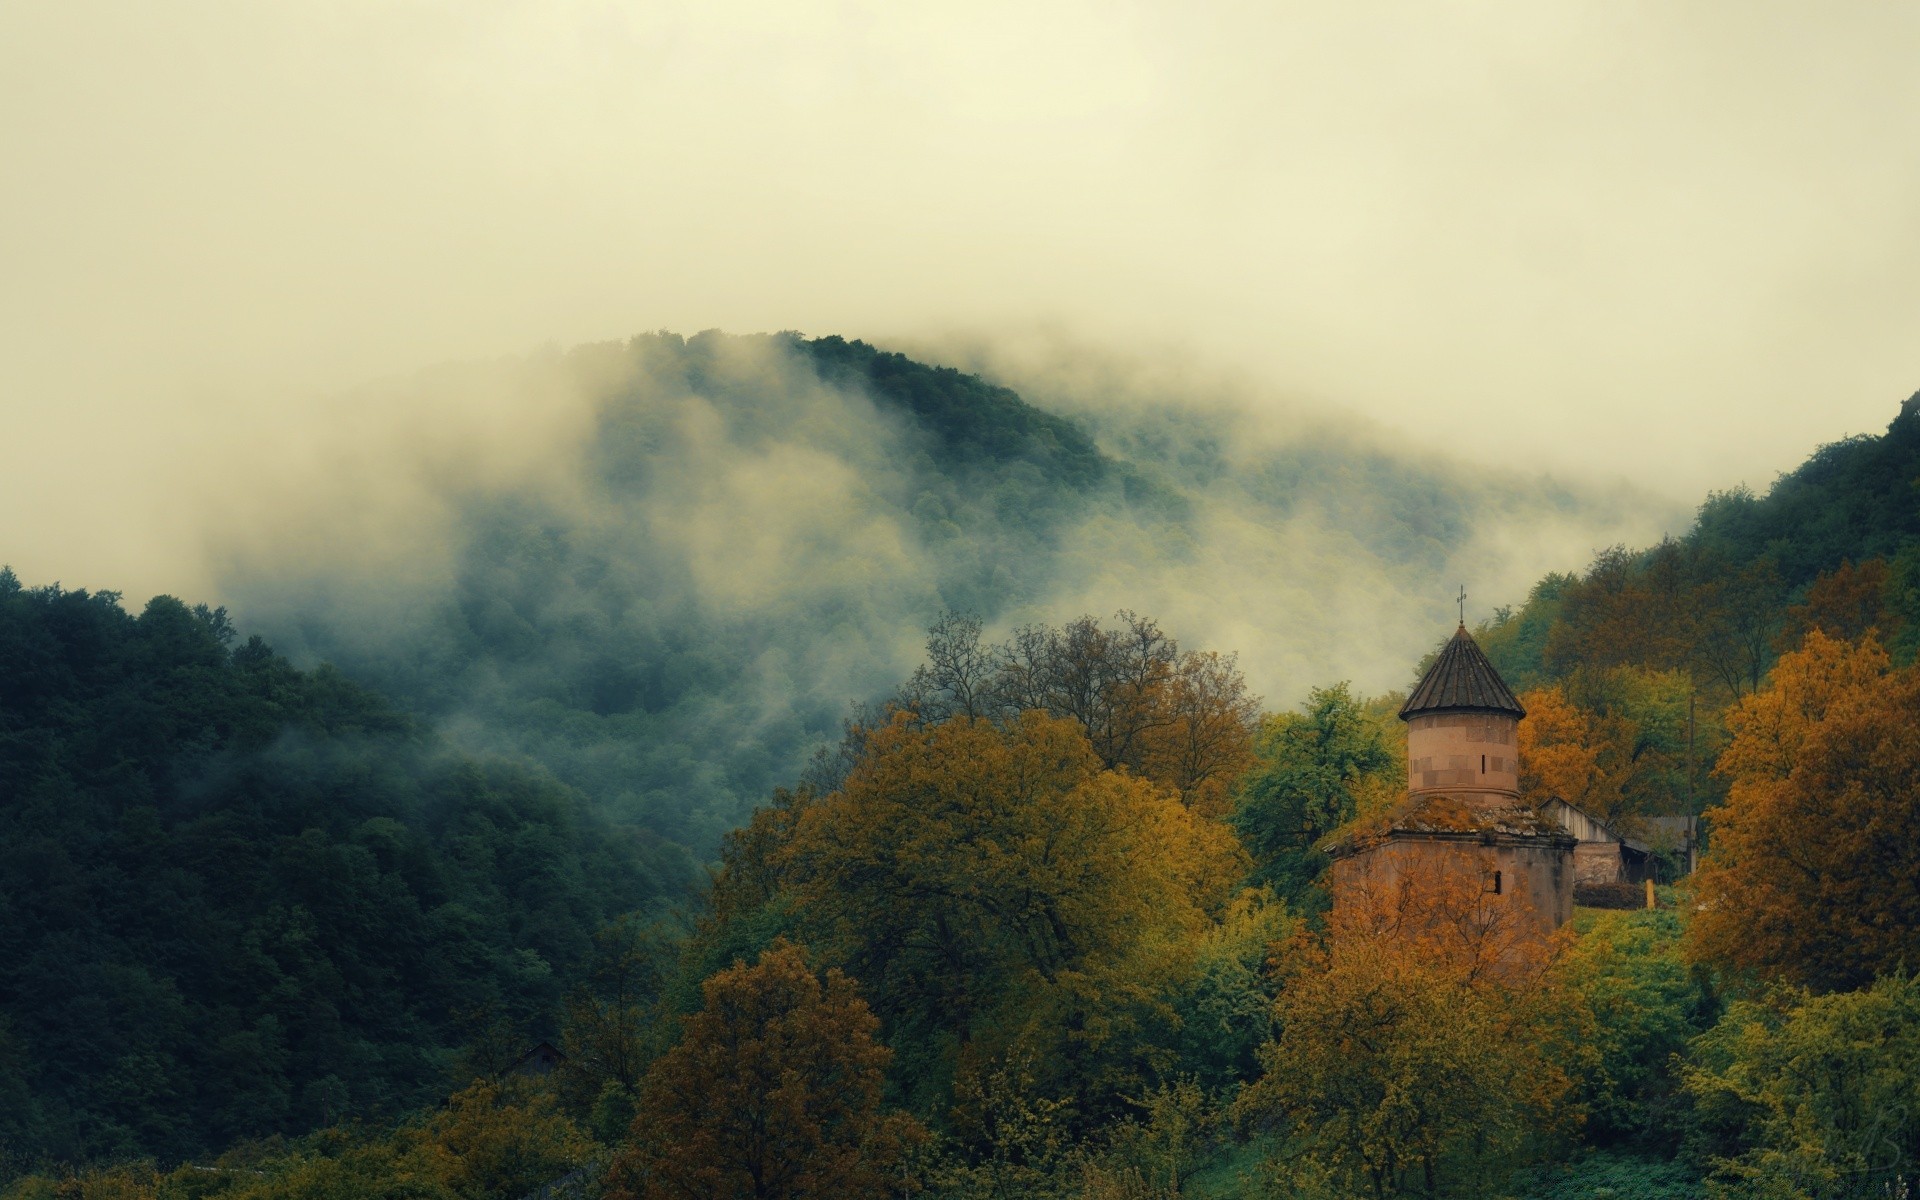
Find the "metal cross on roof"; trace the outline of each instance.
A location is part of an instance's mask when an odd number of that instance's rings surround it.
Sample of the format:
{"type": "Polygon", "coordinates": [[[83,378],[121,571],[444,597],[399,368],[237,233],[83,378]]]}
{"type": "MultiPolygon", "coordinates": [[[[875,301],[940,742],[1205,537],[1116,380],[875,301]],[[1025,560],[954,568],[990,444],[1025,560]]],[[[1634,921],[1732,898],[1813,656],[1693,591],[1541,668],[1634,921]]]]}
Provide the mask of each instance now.
{"type": "Polygon", "coordinates": [[[1460,624],[1464,628],[1464,602],[1466,595],[1464,585],[1461,586],[1458,598],[1460,609],[1460,624]]]}

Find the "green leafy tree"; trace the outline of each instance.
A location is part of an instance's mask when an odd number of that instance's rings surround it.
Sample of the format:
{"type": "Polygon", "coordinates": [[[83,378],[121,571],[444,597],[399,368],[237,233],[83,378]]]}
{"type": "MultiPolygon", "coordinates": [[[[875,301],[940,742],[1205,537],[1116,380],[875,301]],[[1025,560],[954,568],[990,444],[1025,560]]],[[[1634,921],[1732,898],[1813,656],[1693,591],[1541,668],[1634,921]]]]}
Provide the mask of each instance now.
{"type": "Polygon", "coordinates": [[[566,1055],[560,1082],[576,1110],[590,1112],[593,1131],[607,1141],[615,1141],[632,1120],[639,1085],[649,1060],[654,1025],[670,943],[658,926],[629,914],[610,923],[595,934],[593,954],[585,966],[585,977],[567,1003],[561,1042],[566,1055]]]}
{"type": "Polygon", "coordinates": [[[1920,1164],[1920,984],[1907,974],[1885,977],[1858,991],[1821,996],[1789,991],[1734,1003],[1716,1026],[1693,1043],[1684,1082],[1700,1109],[1702,1124],[1718,1129],[1728,1150],[1715,1161],[1725,1195],[1743,1197],[1801,1197],[1817,1200],[1901,1194],[1920,1164]]]}
{"type": "Polygon", "coordinates": [[[1717,1016],[1717,1001],[1701,973],[1686,958],[1681,948],[1682,918],[1675,909],[1600,913],[1572,945],[1558,968],[1561,980],[1591,1018],[1588,1044],[1594,1055],[1577,1075],[1574,1099],[1587,1114],[1586,1137],[1599,1144],[1638,1143],[1664,1155],[1673,1153],[1684,1127],[1685,1103],[1671,1063],[1717,1016]]]}
{"type": "Polygon", "coordinates": [[[1353,697],[1346,683],[1313,690],[1298,711],[1268,717],[1256,743],[1256,764],[1242,780],[1231,820],[1256,865],[1255,878],[1294,904],[1321,908],[1316,886],[1329,861],[1315,846],[1322,838],[1365,812],[1381,808],[1405,795],[1404,753],[1397,748],[1380,715],[1353,697]]]}

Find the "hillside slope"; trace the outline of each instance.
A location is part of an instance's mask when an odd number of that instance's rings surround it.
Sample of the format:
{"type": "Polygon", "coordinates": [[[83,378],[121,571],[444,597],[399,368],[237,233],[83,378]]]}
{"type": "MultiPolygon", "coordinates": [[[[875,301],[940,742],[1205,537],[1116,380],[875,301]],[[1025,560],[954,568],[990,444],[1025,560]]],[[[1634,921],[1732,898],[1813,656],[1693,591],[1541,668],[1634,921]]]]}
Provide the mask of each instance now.
{"type": "Polygon", "coordinates": [[[416,722],[331,669],[301,673],[255,638],[234,648],[226,614],[155,597],[136,618],[111,594],[28,588],[0,569],[0,1147],[9,1156],[81,1159],[153,1154],[174,1160],[251,1137],[305,1130],[348,1114],[379,1119],[435,1099],[473,1020],[545,1021],[603,921],[687,895],[691,867],[678,849],[595,816],[574,793],[534,769],[455,755],[416,722]]]}
{"type": "Polygon", "coordinates": [[[422,487],[430,499],[382,518],[385,528],[422,528],[421,557],[445,561],[415,580],[352,557],[318,563],[295,554],[232,555],[222,597],[299,661],[327,661],[438,720],[473,747],[522,752],[614,812],[680,843],[707,848],[834,736],[849,704],[889,693],[918,661],[925,628],[944,610],[976,613],[995,628],[1131,609],[1160,618],[1183,643],[1237,648],[1254,686],[1279,703],[1328,678],[1361,675],[1376,689],[1405,671],[1464,571],[1530,578],[1540,546],[1574,545],[1578,557],[1623,528],[1658,528],[1645,501],[1403,453],[1356,432],[1303,425],[1275,441],[1216,413],[1168,403],[1101,426],[1060,416],[989,380],[838,337],[655,334],[568,351],[550,370],[585,400],[585,429],[537,472],[485,482],[433,474],[422,487]]]}

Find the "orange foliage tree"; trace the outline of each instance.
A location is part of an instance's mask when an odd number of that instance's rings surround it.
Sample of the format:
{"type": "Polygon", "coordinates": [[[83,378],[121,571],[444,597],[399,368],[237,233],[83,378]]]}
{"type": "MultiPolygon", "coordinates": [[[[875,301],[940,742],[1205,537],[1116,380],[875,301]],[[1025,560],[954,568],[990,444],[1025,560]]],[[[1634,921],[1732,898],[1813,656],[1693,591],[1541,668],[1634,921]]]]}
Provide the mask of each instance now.
{"type": "Polygon", "coordinates": [[[1517,921],[1510,900],[1488,894],[1477,863],[1409,862],[1391,875],[1342,881],[1326,939],[1300,934],[1281,960],[1284,979],[1274,1011],[1279,1034],[1263,1056],[1266,1072],[1239,1100],[1242,1116],[1276,1127],[1285,1148],[1274,1169],[1295,1185],[1312,1181],[1343,1195],[1441,1194],[1441,1188],[1486,1187],[1532,1135],[1554,1123],[1557,1108],[1572,1086],[1568,1066],[1579,1053],[1580,1009],[1549,970],[1560,944],[1517,921]]]}
{"type": "Polygon", "coordinates": [[[1605,820],[1621,803],[1621,780],[1609,753],[1609,745],[1593,714],[1568,700],[1560,688],[1552,687],[1528,691],[1519,698],[1528,715],[1518,728],[1518,754],[1521,766],[1520,789],[1523,800],[1536,807],[1552,799],[1561,799],[1605,820]]]}
{"type": "Polygon", "coordinates": [[[1895,634],[1900,616],[1885,605],[1890,576],[1886,558],[1871,558],[1856,564],[1846,560],[1834,571],[1821,575],[1810,586],[1803,600],[1787,609],[1785,625],[1779,638],[1779,648],[1785,652],[1796,648],[1809,630],[1818,629],[1830,637],[1855,642],[1871,631],[1885,637],[1895,634]]]}
{"type": "Polygon", "coordinates": [[[879,1024],[844,973],[829,969],[824,981],[809,968],[800,949],[781,940],[750,966],[741,962],[703,982],[704,1008],[686,1020],[682,1041],[653,1064],[643,1083],[640,1110],[633,1123],[634,1148],[617,1161],[609,1177],[608,1200],[782,1200],[881,1197],[897,1188],[902,1157],[925,1134],[909,1117],[881,1110],[883,1071],[892,1053],[874,1039],[879,1024]]]}
{"type": "Polygon", "coordinates": [[[1920,789],[1920,670],[1889,671],[1887,654],[1871,636],[1852,645],[1815,629],[1797,651],[1781,657],[1766,689],[1746,699],[1728,715],[1734,738],[1715,768],[1731,781],[1726,803],[1710,812],[1711,848],[1695,878],[1701,906],[1690,931],[1692,950],[1703,959],[1822,989],[1854,987],[1885,971],[1920,961],[1920,789]]]}
{"type": "Polygon", "coordinates": [[[1563,686],[1526,691],[1520,698],[1529,715],[1519,726],[1520,788],[1523,800],[1536,807],[1557,797],[1629,833],[1634,814],[1674,812],[1686,795],[1688,682],[1684,673],[1619,668],[1583,670],[1563,686]]]}

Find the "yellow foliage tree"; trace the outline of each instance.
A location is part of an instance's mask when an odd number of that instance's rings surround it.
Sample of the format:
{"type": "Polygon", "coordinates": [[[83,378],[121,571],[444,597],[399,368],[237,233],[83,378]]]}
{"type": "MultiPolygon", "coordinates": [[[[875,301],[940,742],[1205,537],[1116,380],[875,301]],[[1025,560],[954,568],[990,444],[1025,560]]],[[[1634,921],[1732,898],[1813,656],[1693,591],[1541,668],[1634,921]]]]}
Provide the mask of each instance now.
{"type": "Polygon", "coordinates": [[[1050,981],[1065,971],[1120,957],[1161,930],[1198,930],[1208,909],[1224,902],[1244,865],[1231,834],[1143,779],[1103,769],[1076,723],[1030,711],[1005,726],[964,718],[922,728],[900,719],[870,735],[865,756],[840,791],[802,809],[784,857],[803,907],[888,1010],[917,1010],[951,1028],[963,1030],[996,988],[1023,974],[1050,981]]]}
{"type": "Polygon", "coordinates": [[[1690,931],[1693,953],[1723,965],[1818,988],[1858,987],[1879,973],[1920,962],[1920,841],[1914,837],[1920,802],[1920,670],[1889,671],[1886,653],[1871,636],[1851,644],[1814,629],[1797,651],[1781,657],[1766,688],[1743,701],[1728,717],[1734,738],[1715,768],[1731,780],[1727,802],[1707,814],[1712,830],[1710,848],[1695,879],[1701,906],[1690,931]]]}
{"type": "Polygon", "coordinates": [[[794,810],[792,837],[774,857],[809,939],[863,980],[897,1047],[909,1054],[918,1103],[938,1107],[966,1046],[982,1032],[997,1055],[1022,1044],[1054,1063],[1070,1063],[1083,1084],[1133,1056],[1168,976],[1191,962],[1194,939],[1244,875],[1247,865],[1230,830],[1188,808],[1171,792],[1123,771],[1105,769],[1078,723],[1029,710],[1005,724],[961,717],[930,726],[902,717],[868,735],[861,758],[839,790],[794,810]]]}
{"type": "Polygon", "coordinates": [[[429,1177],[461,1200],[513,1200],[569,1174],[588,1160],[595,1144],[554,1107],[551,1097],[537,1090],[518,1091],[486,1081],[478,1081],[459,1092],[411,1138],[411,1149],[401,1157],[402,1173],[429,1177]]]}
{"type": "Polygon", "coordinates": [[[1521,766],[1520,787],[1523,800],[1536,807],[1556,797],[1604,819],[1620,803],[1620,780],[1602,765],[1608,747],[1595,735],[1593,715],[1569,701],[1558,687],[1529,690],[1519,698],[1528,715],[1518,728],[1518,749],[1521,766]]]}

